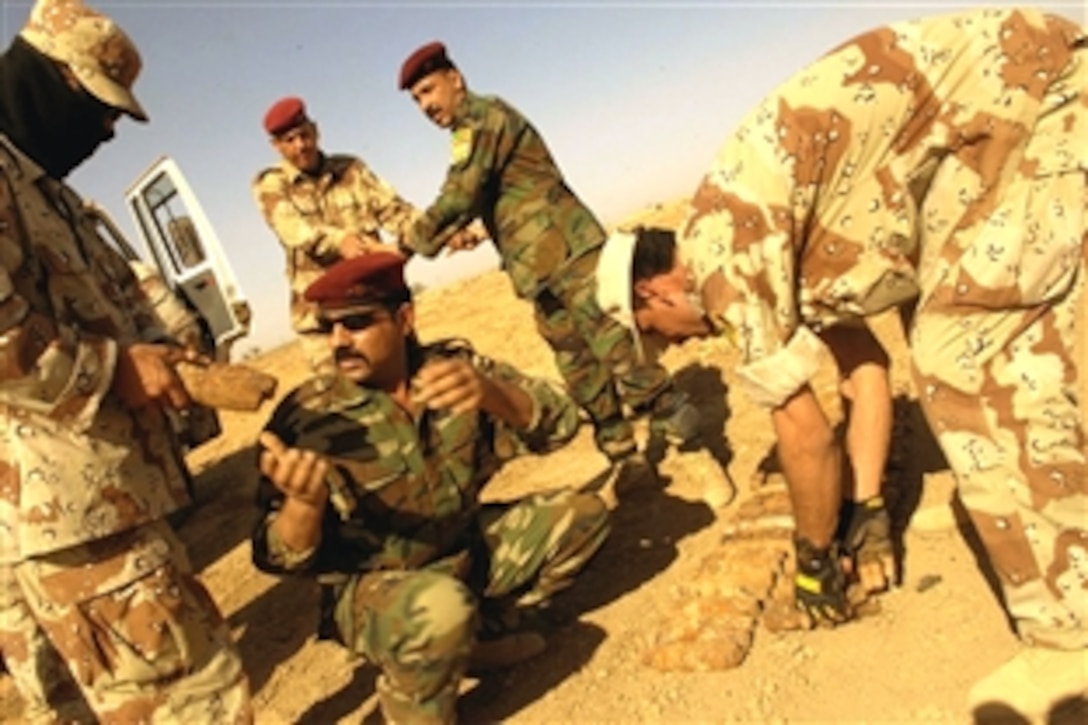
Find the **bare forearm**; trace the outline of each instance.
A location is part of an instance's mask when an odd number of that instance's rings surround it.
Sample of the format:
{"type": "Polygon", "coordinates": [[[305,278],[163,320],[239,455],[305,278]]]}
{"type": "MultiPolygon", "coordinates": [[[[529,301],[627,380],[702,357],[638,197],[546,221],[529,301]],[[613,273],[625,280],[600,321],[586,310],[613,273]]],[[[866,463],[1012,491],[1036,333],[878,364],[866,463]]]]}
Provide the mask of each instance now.
{"type": "Polygon", "coordinates": [[[778,454],[789,488],[796,526],[797,535],[822,548],[830,545],[835,530],[841,495],[842,454],[829,423],[811,389],[807,385],[773,412],[772,416],[778,440],[778,454]]]}
{"type": "Polygon", "coordinates": [[[287,498],[271,527],[278,538],[287,548],[295,552],[305,552],[317,547],[321,539],[321,528],[324,510],[293,498],[287,498]]]}
{"type": "Polygon", "coordinates": [[[480,406],[484,411],[498,418],[518,430],[525,430],[533,423],[534,411],[534,404],[531,397],[524,391],[518,387],[505,381],[485,376],[483,380],[483,395],[480,406]]]}

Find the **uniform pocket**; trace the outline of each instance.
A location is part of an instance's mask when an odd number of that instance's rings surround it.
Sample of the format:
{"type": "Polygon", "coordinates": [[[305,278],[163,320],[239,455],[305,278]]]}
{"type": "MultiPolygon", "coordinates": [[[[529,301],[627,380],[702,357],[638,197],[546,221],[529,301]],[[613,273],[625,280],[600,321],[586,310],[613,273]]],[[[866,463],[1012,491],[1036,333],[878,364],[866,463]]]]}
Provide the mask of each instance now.
{"type": "Polygon", "coordinates": [[[189,636],[192,605],[186,602],[185,583],[180,581],[181,576],[172,566],[168,565],[122,589],[80,604],[80,610],[89,628],[93,649],[84,655],[96,656],[101,667],[117,682],[146,685],[182,676],[206,656],[207,636],[189,636]]]}

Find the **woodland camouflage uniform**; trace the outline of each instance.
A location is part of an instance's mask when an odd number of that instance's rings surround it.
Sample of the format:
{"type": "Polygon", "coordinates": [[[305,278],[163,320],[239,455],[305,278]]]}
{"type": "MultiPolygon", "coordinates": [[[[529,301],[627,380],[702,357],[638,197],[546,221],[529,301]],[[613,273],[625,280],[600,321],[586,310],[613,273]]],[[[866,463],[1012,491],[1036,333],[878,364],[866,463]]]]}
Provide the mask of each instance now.
{"type": "Polygon", "coordinates": [[[480,504],[479,492],[504,462],[520,454],[546,452],[571,440],[578,427],[577,408],[549,383],[525,377],[509,366],[474,355],[466,345],[447,342],[420,348],[412,340],[412,373],[433,357],[465,356],[488,375],[515,385],[531,397],[535,411],[531,425],[522,432],[483,412],[424,411],[416,421],[385,392],[363,387],[339,376],[330,381],[312,380],[294,391],[280,404],[267,427],[288,446],[316,451],[327,457],[343,485],[335,487],[324,514],[320,544],[311,552],[294,553],[282,545],[271,526],[285,497],[267,478],[261,481],[258,497],[263,514],[252,539],[255,564],[268,572],[316,576],[325,586],[322,630],[382,669],[378,687],[385,716],[395,722],[449,722],[454,718],[457,693],[479,626],[494,629],[516,614],[546,602],[554,593],[568,586],[603,542],[608,530],[607,511],[598,497],[562,488],[507,504],[480,504]]]}
{"type": "Polygon", "coordinates": [[[573,398],[593,419],[598,447],[613,459],[634,451],[633,431],[623,412],[623,403],[638,411],[672,408],[679,404],[666,369],[657,364],[639,361],[629,331],[601,311],[595,298],[595,268],[606,234],[598,221],[566,184],[542,137],[526,118],[501,98],[467,93],[456,112],[452,130],[452,161],[439,198],[424,212],[412,230],[409,247],[424,256],[438,255],[456,232],[477,217],[482,219],[497,249],[517,295],[533,302],[537,329],[554,351],[556,362],[573,398]]]}

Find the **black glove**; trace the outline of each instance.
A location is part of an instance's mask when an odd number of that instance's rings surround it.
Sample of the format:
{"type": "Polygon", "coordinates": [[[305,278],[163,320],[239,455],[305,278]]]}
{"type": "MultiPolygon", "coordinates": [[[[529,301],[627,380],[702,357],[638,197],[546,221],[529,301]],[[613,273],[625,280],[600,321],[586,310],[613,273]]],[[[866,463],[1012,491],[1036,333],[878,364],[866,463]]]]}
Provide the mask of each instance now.
{"type": "Polygon", "coordinates": [[[891,530],[891,522],[882,497],[878,495],[864,501],[854,502],[849,511],[845,512],[846,522],[843,544],[847,555],[852,559],[852,567],[864,592],[868,593],[885,590],[894,583],[896,570],[891,530]]]}
{"type": "Polygon", "coordinates": [[[807,613],[817,626],[834,627],[853,618],[853,611],[846,595],[846,583],[836,544],[820,550],[805,538],[794,538],[797,566],[795,577],[795,595],[798,608],[807,613]]]}

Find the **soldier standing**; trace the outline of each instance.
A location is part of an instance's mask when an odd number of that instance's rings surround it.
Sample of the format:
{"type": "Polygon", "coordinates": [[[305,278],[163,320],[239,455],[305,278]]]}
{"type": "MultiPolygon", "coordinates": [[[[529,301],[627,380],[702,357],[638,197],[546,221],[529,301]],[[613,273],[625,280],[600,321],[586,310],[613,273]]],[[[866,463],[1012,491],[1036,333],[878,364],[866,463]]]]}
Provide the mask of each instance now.
{"type": "Polygon", "coordinates": [[[384,244],[379,233],[383,230],[400,241],[405,239],[416,216],[414,208],[399,196],[393,187],[370,170],[362,160],[354,156],[342,154],[327,155],[320,149],[318,125],[308,117],[302,98],[286,97],[275,102],[265,114],[264,125],[272,145],[282,157],[279,163],[260,172],[253,182],[252,189],[258,208],[286,252],[287,275],[291,290],[290,312],[292,328],[300,335],[305,354],[315,373],[331,373],[334,368],[325,336],[316,332],[313,308],[303,300],[303,292],[327,267],[339,260],[381,250],[390,251],[391,247],[384,244]]]}
{"type": "MultiPolygon", "coordinates": [[[[1088,530],[1084,517],[1088,486],[1085,456],[1084,305],[1088,63],[1084,30],[1068,20],[1031,9],[1001,9],[930,18],[880,28],[856,37],[788,81],[751,112],[723,147],[692,200],[692,213],[680,231],[679,256],[652,251],[649,236],[637,242],[624,280],[638,326],[676,338],[717,333],[732,336],[744,356],[736,375],[752,399],[770,410],[796,515],[797,600],[816,617],[835,624],[851,616],[833,541],[843,475],[842,452],[809,384],[826,344],[844,372],[843,393],[853,404],[845,445],[854,478],[873,484],[887,454],[890,418],[886,355],[866,327],[866,318],[889,308],[916,305],[910,339],[913,371],[923,410],[957,479],[958,488],[1003,589],[1004,602],[1025,646],[1020,654],[972,687],[967,703],[977,714],[998,703],[1038,720],[1060,701],[1088,695],[1088,530]]],[[[887,524],[865,516],[846,541],[859,564],[888,561],[887,524]]]]}
{"type": "Polygon", "coordinates": [[[445,247],[459,247],[459,237],[472,221],[481,217],[518,295],[533,302],[537,329],[553,350],[558,368],[574,400],[587,412],[593,422],[596,444],[614,465],[627,461],[637,450],[632,427],[623,410],[624,402],[634,411],[650,414],[652,430],[679,444],[695,440],[699,433],[699,412],[674,385],[664,367],[642,359],[625,329],[602,312],[594,296],[596,264],[606,234],[597,220],[567,185],[538,131],[515,109],[499,97],[472,94],[441,43],[434,42],[419,48],[402,64],[399,87],[410,92],[418,107],[438,126],[452,131],[452,160],[440,196],[417,220],[407,241],[410,251],[432,257],[445,247]]]}
{"type": "Polygon", "coordinates": [[[252,719],[247,679],[218,608],[190,570],[184,547],[163,519],[188,502],[179,461],[174,453],[164,408],[183,408],[189,401],[171,363],[185,352],[162,342],[167,339],[128,265],[82,216],[83,200],[61,180],[109,138],[122,114],[144,122],[148,118],[131,91],[142,62],[132,41],[112,20],[76,0],[38,0],[27,23],[0,60],[0,380],[0,649],[34,720],[85,719],[65,685],[75,681],[95,716],[103,722],[247,722],[252,719]]]}
{"type": "Polygon", "coordinates": [[[263,514],[252,537],[255,564],[273,573],[315,576],[324,584],[323,631],[383,670],[377,688],[383,712],[390,722],[453,722],[459,682],[467,667],[509,665],[541,652],[545,643],[526,623],[554,594],[567,586],[603,543],[608,530],[608,512],[599,497],[562,488],[511,503],[481,505],[479,492],[505,461],[520,454],[546,452],[572,439],[578,428],[577,408],[554,386],[477,355],[464,343],[421,344],[414,333],[414,311],[403,275],[404,258],[397,254],[376,253],[336,263],[306,290],[340,373],[328,382],[314,378],[292,392],[278,407],[261,438],[259,505],[263,514]]]}

